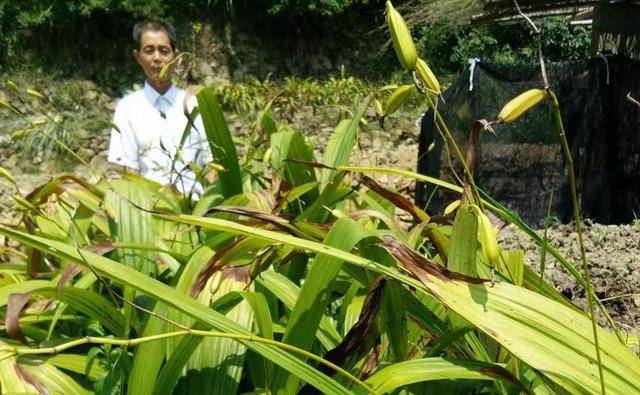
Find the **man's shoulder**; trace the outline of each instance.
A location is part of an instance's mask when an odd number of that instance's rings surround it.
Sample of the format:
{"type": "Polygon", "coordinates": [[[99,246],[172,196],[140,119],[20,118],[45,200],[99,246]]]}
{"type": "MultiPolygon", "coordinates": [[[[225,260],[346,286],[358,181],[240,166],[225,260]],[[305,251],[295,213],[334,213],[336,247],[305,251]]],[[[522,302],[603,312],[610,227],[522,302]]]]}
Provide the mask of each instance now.
{"type": "Polygon", "coordinates": [[[129,107],[134,104],[140,103],[144,98],[144,93],[142,89],[139,89],[128,93],[118,100],[117,106],[122,108],[129,107]]]}

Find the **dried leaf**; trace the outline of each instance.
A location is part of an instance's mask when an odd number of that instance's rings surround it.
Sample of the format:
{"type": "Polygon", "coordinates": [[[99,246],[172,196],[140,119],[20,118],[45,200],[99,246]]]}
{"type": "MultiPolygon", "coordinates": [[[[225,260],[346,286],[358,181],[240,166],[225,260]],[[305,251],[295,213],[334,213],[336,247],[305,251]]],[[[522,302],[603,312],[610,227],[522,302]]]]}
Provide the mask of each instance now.
{"type": "MultiPolygon", "coordinates": [[[[374,282],[366,297],[357,322],[352,327],[339,345],[325,354],[322,358],[339,366],[343,365],[347,358],[355,353],[359,352],[365,346],[368,338],[372,335],[375,328],[375,319],[379,311],[381,306],[384,287],[387,279],[383,276],[379,276],[374,282]]],[[[360,375],[368,375],[377,364],[377,355],[375,351],[377,347],[373,351],[369,356],[360,375]],[[376,355],[372,360],[372,355],[376,355]]],[[[300,390],[299,394],[311,395],[320,393],[318,390],[308,385],[307,385],[300,390]]],[[[333,374],[333,370],[323,365],[318,369],[328,375],[333,374]]]]}
{"type": "Polygon", "coordinates": [[[383,247],[406,269],[422,282],[426,284],[430,282],[428,276],[434,276],[444,281],[455,280],[463,281],[473,284],[481,284],[489,280],[476,278],[450,271],[434,262],[431,261],[413,251],[391,236],[385,235],[383,238],[383,247]]]}
{"type": "Polygon", "coordinates": [[[25,293],[14,293],[9,295],[6,311],[5,325],[7,334],[12,338],[17,339],[26,344],[28,343],[19,326],[19,317],[21,312],[30,299],[31,293],[27,292],[25,293]]]}
{"type": "Polygon", "coordinates": [[[72,279],[77,275],[82,272],[82,267],[79,265],[75,264],[71,264],[64,270],[58,283],[56,287],[58,291],[59,290],[62,289],[66,283],[72,279]]]}
{"type": "Polygon", "coordinates": [[[284,231],[291,233],[292,226],[289,220],[274,214],[269,213],[246,207],[222,206],[217,206],[210,209],[209,212],[220,212],[231,213],[249,217],[257,219],[263,222],[269,223],[279,228],[284,231]]]}
{"type": "Polygon", "coordinates": [[[209,278],[223,268],[219,264],[223,257],[227,255],[231,251],[247,241],[247,239],[242,239],[235,241],[228,246],[217,251],[205,266],[197,277],[190,289],[189,294],[192,298],[196,298],[199,293],[203,290],[209,278]]]}
{"type": "MultiPolygon", "coordinates": [[[[375,324],[375,319],[380,308],[382,299],[383,292],[386,281],[385,277],[379,276],[374,282],[366,297],[357,322],[352,327],[339,345],[325,354],[324,359],[332,362],[339,366],[343,364],[347,357],[361,349],[375,324]]],[[[330,369],[325,369],[328,374],[330,369]]]]}
{"type": "Polygon", "coordinates": [[[104,256],[106,254],[116,249],[117,248],[114,243],[110,242],[102,242],[104,243],[99,243],[95,244],[85,247],[85,250],[89,251],[96,254],[104,256]]]}
{"type": "Polygon", "coordinates": [[[50,393],[49,389],[40,381],[33,376],[33,375],[28,372],[17,363],[15,365],[15,370],[19,378],[25,382],[29,384],[34,386],[41,394],[45,395],[49,395],[50,393]]]}
{"type": "Polygon", "coordinates": [[[411,214],[415,221],[418,222],[428,221],[429,217],[425,212],[414,204],[408,199],[403,196],[388,190],[369,177],[367,176],[362,176],[361,179],[363,184],[389,201],[399,208],[411,214]]]}

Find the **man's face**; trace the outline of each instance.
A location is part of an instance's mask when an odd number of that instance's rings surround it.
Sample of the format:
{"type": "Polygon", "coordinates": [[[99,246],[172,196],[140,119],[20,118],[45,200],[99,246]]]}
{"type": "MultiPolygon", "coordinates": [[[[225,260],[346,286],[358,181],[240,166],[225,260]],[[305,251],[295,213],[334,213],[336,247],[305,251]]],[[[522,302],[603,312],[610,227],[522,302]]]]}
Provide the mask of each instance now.
{"type": "MultiPolygon", "coordinates": [[[[162,84],[165,81],[160,81],[158,76],[163,66],[175,58],[175,53],[171,47],[170,40],[167,34],[164,30],[155,31],[147,30],[141,34],[139,50],[134,50],[134,57],[142,68],[145,75],[150,82],[162,84]]],[[[166,75],[164,80],[169,80],[170,75],[166,75]]]]}

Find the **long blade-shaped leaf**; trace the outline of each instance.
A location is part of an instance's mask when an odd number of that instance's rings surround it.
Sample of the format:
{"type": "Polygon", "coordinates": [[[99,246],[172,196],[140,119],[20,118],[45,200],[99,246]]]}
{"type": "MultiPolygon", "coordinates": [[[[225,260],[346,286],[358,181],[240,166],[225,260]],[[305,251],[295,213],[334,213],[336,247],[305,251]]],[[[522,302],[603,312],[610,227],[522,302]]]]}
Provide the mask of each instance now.
{"type": "MultiPolygon", "coordinates": [[[[305,281],[288,322],[287,329],[283,340],[288,343],[304,349],[310,349],[315,338],[315,333],[329,301],[331,286],[342,266],[343,261],[332,256],[320,254],[316,258],[305,281]]],[[[360,241],[373,235],[349,218],[345,217],[338,220],[331,229],[325,240],[325,245],[338,249],[349,251],[360,241]]],[[[293,393],[297,387],[298,378],[290,375],[279,369],[274,381],[274,389],[283,393],[293,393]]]]}
{"type": "Polygon", "coordinates": [[[30,363],[22,360],[20,366],[30,375],[41,381],[43,386],[51,393],[56,394],[87,394],[90,393],[69,376],[58,369],[54,366],[48,363],[36,362],[34,361],[30,363]]]}
{"type": "Polygon", "coordinates": [[[365,381],[372,386],[373,390],[379,393],[386,393],[403,386],[414,383],[435,380],[453,380],[457,379],[478,380],[496,380],[496,372],[501,372],[506,374],[503,367],[497,365],[473,361],[457,360],[451,360],[440,358],[424,358],[401,362],[385,367],[377,372],[365,381]]]}
{"type": "MultiPolygon", "coordinates": [[[[108,219],[113,241],[125,243],[152,244],[153,236],[151,232],[152,226],[152,215],[135,207],[131,203],[148,210],[152,208],[153,195],[146,185],[125,180],[118,180],[111,183],[112,189],[106,194],[105,203],[116,217],[108,219]]],[[[156,266],[153,252],[125,248],[116,251],[116,260],[145,274],[156,274],[156,266]]]]}
{"type": "MultiPolygon", "coordinates": [[[[348,120],[344,120],[339,123],[331,137],[326,149],[324,160],[324,164],[331,167],[346,165],[352,150],[355,145],[360,122],[368,106],[372,96],[369,95],[360,103],[353,117],[348,120]]],[[[327,169],[322,169],[320,180],[323,189],[335,174],[335,170],[327,169]]]]}
{"type": "MultiPolygon", "coordinates": [[[[231,320],[170,287],[160,282],[106,258],[87,252],[79,253],[77,249],[65,244],[0,226],[0,233],[39,250],[49,253],[59,258],[76,262],[82,265],[86,265],[85,259],[89,261],[98,274],[105,276],[152,297],[163,303],[196,319],[200,320],[225,333],[232,333],[257,337],[231,320]]],[[[249,348],[299,377],[324,392],[335,394],[346,394],[350,392],[345,387],[290,353],[262,343],[239,340],[249,348]]]]}
{"type": "MultiPolygon", "coordinates": [[[[471,284],[466,281],[426,274],[427,281],[422,283],[395,270],[358,256],[321,244],[266,230],[214,219],[172,215],[167,217],[206,228],[254,236],[329,255],[383,274],[416,288],[433,294],[445,305],[502,345],[513,354],[557,383],[574,392],[598,392],[600,388],[590,319],[574,310],[531,291],[505,283],[497,283],[494,287],[484,284],[471,284]]],[[[614,393],[629,393],[640,392],[640,360],[608,332],[600,328],[599,335],[607,388],[614,393]]]]}
{"type": "MultiPolygon", "coordinates": [[[[230,339],[221,339],[212,338],[204,339],[192,355],[187,365],[186,376],[178,384],[176,391],[184,393],[230,394],[236,393],[242,373],[246,348],[245,346],[230,339]]],[[[230,269],[239,274],[224,278],[222,272],[212,278],[211,282],[219,281],[220,285],[207,288],[199,295],[198,300],[208,306],[213,299],[227,293],[244,289],[247,285],[249,280],[248,273],[244,268],[230,269]],[[208,290],[215,289],[215,294],[208,290]]],[[[249,303],[241,302],[225,315],[244,328],[250,329],[252,324],[253,316],[249,303]]]]}
{"type": "Polygon", "coordinates": [[[220,172],[219,178],[223,196],[227,198],[242,193],[242,182],[237,153],[233,141],[217,98],[212,88],[205,88],[196,96],[200,112],[209,144],[214,160],[223,166],[224,170],[220,172]]]}
{"type": "MultiPolygon", "coordinates": [[[[268,270],[261,273],[257,280],[257,282],[264,286],[267,290],[274,294],[285,306],[288,310],[293,310],[300,293],[300,289],[289,279],[283,275],[272,270],[268,270]]],[[[327,316],[322,316],[320,322],[316,335],[321,344],[328,349],[336,347],[341,342],[341,337],[327,316]]]]}
{"type": "Polygon", "coordinates": [[[100,295],[94,292],[88,290],[72,287],[68,287],[59,290],[55,288],[46,288],[35,291],[36,294],[57,299],[69,306],[99,321],[114,334],[119,334],[123,332],[124,324],[124,315],[114,307],[110,302],[100,295]]]}

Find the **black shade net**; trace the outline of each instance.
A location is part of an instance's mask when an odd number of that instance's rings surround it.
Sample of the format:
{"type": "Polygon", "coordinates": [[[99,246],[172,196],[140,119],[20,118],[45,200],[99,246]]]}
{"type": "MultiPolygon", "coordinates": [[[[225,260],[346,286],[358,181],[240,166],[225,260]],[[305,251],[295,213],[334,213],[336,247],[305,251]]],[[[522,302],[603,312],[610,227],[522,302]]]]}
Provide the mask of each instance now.
{"type": "MultiPolygon", "coordinates": [[[[549,81],[560,102],[565,129],[574,161],[583,216],[599,223],[628,223],[640,216],[640,108],[626,99],[627,94],[640,99],[640,62],[618,55],[597,57],[579,62],[547,63],[549,81]]],[[[497,137],[483,132],[479,149],[475,183],[498,201],[516,212],[528,222],[537,225],[544,221],[550,196],[553,190],[552,215],[565,223],[572,219],[571,201],[565,163],[550,107],[543,103],[514,123],[496,126],[497,137]]],[[[504,104],[526,90],[542,86],[539,66],[532,64],[499,64],[478,62],[458,77],[444,93],[445,102],[439,104],[439,109],[458,143],[464,151],[472,121],[478,119],[494,120],[504,104]],[[473,89],[470,91],[470,72],[473,68],[473,89]]],[[[461,169],[452,153],[450,160],[434,122],[432,112],[427,112],[422,119],[419,145],[418,172],[454,182],[452,168],[461,175],[461,169]]],[[[416,202],[430,212],[440,212],[445,204],[459,197],[419,181],[416,187],[416,202]]]]}

